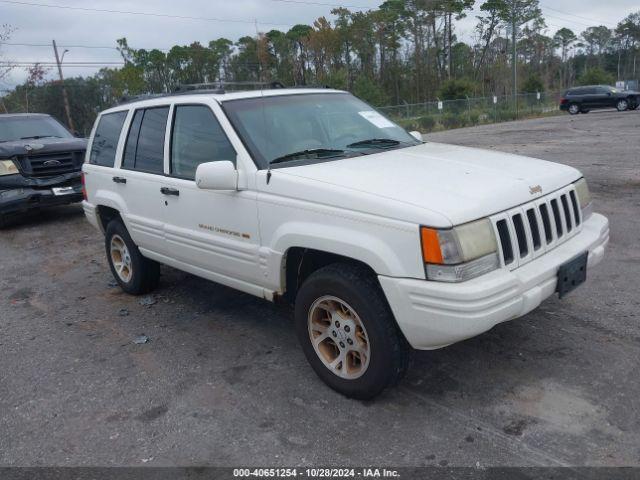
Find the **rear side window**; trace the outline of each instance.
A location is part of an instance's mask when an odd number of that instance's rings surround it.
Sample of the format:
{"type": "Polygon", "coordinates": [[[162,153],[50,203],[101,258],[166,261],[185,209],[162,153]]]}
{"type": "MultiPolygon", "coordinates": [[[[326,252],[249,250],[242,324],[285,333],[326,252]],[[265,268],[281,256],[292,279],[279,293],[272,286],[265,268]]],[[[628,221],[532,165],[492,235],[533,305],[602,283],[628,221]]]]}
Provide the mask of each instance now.
{"type": "Polygon", "coordinates": [[[125,148],[122,168],[158,174],[162,174],[164,170],[164,147],[165,133],[169,107],[158,107],[136,111],[129,132],[125,148]]]}
{"type": "Polygon", "coordinates": [[[101,116],[92,142],[89,163],[112,168],[115,162],[116,151],[123,125],[127,115],[127,111],[122,111],[113,113],[107,114],[101,116]]]}
{"type": "Polygon", "coordinates": [[[176,177],[193,180],[197,168],[201,163],[217,161],[236,161],[236,153],[215,116],[208,107],[201,105],[184,105],[175,107],[174,120],[171,143],[171,174],[176,177]]]}

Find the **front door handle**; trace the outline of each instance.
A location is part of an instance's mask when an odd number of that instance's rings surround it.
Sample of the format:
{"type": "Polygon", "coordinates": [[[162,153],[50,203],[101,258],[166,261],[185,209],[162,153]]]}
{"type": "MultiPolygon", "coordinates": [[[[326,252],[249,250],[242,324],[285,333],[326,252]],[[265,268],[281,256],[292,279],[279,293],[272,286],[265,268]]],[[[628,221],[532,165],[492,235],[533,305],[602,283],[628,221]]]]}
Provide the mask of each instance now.
{"type": "Polygon", "coordinates": [[[127,179],[126,178],[118,177],[113,177],[113,182],[120,184],[125,184],[127,183],[127,179]]]}
{"type": "Polygon", "coordinates": [[[161,187],[161,189],[160,190],[162,194],[167,195],[175,196],[179,196],[179,190],[172,188],[165,187],[161,187]]]}

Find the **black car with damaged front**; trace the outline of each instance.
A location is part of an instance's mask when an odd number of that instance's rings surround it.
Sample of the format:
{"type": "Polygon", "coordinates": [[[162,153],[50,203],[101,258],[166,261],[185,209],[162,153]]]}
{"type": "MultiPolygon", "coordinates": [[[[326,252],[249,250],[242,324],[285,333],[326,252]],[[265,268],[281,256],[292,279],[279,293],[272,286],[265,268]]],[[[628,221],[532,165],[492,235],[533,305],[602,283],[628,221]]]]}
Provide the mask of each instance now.
{"type": "Polygon", "coordinates": [[[60,123],[51,116],[42,114],[2,114],[0,118],[0,227],[30,210],[50,206],[74,203],[82,200],[81,171],[87,144],[87,140],[77,138],[60,123]]]}

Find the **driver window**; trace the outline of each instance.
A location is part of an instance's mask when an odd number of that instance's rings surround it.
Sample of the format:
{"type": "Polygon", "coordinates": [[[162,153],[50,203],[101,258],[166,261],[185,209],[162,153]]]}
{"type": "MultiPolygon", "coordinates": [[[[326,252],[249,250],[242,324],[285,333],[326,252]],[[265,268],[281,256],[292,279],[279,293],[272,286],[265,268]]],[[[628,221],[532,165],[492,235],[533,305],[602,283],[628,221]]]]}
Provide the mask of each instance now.
{"type": "Polygon", "coordinates": [[[171,175],[177,177],[194,181],[197,167],[202,163],[217,161],[230,161],[236,164],[236,153],[212,111],[205,105],[177,105],[175,109],[171,141],[171,175]]]}

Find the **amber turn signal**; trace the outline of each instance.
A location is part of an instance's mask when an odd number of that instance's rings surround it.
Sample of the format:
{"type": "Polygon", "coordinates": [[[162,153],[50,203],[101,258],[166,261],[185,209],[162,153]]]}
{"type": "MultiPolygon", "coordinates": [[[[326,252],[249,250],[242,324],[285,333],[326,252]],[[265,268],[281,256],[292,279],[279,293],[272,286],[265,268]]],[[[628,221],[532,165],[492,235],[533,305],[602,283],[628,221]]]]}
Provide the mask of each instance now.
{"type": "Polygon", "coordinates": [[[425,263],[432,264],[437,264],[439,265],[444,263],[437,230],[425,227],[421,227],[421,238],[423,259],[425,263]]]}

